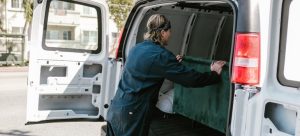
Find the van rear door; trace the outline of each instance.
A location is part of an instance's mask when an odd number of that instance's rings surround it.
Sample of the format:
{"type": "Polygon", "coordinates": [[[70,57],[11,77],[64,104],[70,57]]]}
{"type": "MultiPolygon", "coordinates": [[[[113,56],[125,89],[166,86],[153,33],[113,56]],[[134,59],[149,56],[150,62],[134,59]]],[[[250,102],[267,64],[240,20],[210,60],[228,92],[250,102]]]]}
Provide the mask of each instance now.
{"type": "MultiPolygon", "coordinates": [[[[260,73],[258,77],[259,81],[257,85],[246,85],[242,83],[237,83],[235,92],[231,126],[231,134],[234,136],[267,136],[272,135],[285,136],[300,135],[300,118],[298,114],[300,111],[300,94],[299,90],[300,84],[299,59],[298,61],[300,49],[298,43],[298,34],[300,30],[298,15],[300,7],[300,1],[284,0],[274,1],[257,1],[256,5],[259,10],[255,10],[260,14],[256,14],[249,22],[256,20],[260,25],[259,33],[260,41],[259,73],[260,73]]],[[[239,14],[243,16],[240,11],[244,11],[251,7],[256,7],[249,3],[256,2],[251,0],[246,5],[250,7],[244,7],[239,9],[239,14]]],[[[255,28],[251,24],[249,28],[255,28]]],[[[255,12],[247,11],[253,13],[255,12]]]]}
{"type": "Polygon", "coordinates": [[[268,96],[264,103],[265,103],[264,110],[263,124],[261,134],[264,135],[271,133],[275,135],[293,135],[300,136],[300,116],[298,116],[300,109],[300,67],[298,58],[300,58],[300,48],[298,39],[299,39],[298,34],[300,30],[299,11],[300,13],[300,1],[290,0],[285,0],[278,2],[274,1],[270,10],[272,18],[271,19],[271,26],[276,26],[276,28],[270,30],[271,39],[270,40],[270,58],[278,58],[276,59],[270,59],[270,67],[267,69],[270,74],[271,79],[268,83],[266,87],[267,92],[266,96],[268,96]],[[265,130],[268,129],[269,131],[265,130]]]}
{"type": "Polygon", "coordinates": [[[27,122],[35,122],[44,120],[63,119],[85,118],[92,119],[97,119],[105,114],[109,99],[106,95],[104,90],[108,90],[106,83],[111,79],[106,75],[112,71],[108,68],[107,47],[108,35],[107,24],[108,20],[107,13],[108,9],[105,1],[101,0],[96,2],[81,0],[46,0],[42,1],[38,0],[35,4],[33,16],[31,36],[32,38],[30,53],[29,75],[28,80],[27,117],[27,122]]]}

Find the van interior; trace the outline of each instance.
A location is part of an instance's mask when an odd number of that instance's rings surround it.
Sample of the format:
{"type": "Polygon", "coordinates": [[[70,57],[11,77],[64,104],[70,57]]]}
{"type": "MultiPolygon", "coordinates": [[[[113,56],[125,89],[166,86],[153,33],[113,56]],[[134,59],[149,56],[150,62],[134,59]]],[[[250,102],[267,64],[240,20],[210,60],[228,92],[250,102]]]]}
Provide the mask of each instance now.
{"type": "MultiPolygon", "coordinates": [[[[174,88],[172,107],[173,113],[171,114],[163,112],[157,109],[153,120],[150,127],[149,135],[154,136],[183,136],[181,135],[190,136],[198,135],[209,136],[220,136],[225,135],[232,94],[231,93],[231,85],[229,79],[231,55],[232,49],[235,20],[235,16],[234,7],[228,3],[220,1],[213,1],[197,2],[193,2],[157,3],[144,6],[136,16],[130,29],[129,39],[126,44],[129,45],[134,45],[144,40],[143,35],[147,31],[146,24],[149,17],[154,14],[163,14],[171,21],[171,38],[166,48],[171,51],[175,55],[179,54],[184,56],[183,64],[200,72],[206,72],[210,71],[210,65],[215,60],[223,60],[227,62],[222,71],[222,82],[217,84],[200,88],[187,88],[175,83],[174,88]]],[[[132,47],[126,46],[126,53],[127,51],[132,47]]]]}

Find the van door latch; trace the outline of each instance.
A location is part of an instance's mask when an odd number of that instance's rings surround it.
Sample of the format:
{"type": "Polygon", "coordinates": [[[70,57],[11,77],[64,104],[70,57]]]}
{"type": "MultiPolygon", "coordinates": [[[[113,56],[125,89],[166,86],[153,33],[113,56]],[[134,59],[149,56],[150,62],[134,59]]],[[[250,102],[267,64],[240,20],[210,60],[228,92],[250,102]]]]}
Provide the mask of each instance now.
{"type": "Polygon", "coordinates": [[[256,87],[257,86],[243,85],[242,87],[244,91],[251,93],[256,93],[260,92],[260,88],[256,87]]]}

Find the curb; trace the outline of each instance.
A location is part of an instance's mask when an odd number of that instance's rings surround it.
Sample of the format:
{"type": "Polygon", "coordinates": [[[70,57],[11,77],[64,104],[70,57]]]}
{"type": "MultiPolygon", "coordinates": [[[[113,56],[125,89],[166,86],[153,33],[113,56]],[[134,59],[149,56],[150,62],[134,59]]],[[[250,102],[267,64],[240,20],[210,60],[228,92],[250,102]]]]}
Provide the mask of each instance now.
{"type": "Polygon", "coordinates": [[[0,67],[0,72],[28,72],[28,67],[0,67]]]}

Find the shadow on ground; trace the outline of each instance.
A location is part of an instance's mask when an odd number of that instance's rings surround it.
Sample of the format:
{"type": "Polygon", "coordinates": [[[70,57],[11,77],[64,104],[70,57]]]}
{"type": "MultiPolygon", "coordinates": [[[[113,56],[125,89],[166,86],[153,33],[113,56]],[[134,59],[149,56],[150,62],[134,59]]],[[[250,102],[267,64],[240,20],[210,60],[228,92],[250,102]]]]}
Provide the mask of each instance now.
{"type": "MultiPolygon", "coordinates": [[[[25,123],[25,125],[29,125],[42,124],[54,123],[58,123],[73,122],[103,122],[106,120],[102,119],[104,118],[100,116],[100,118],[96,119],[64,119],[50,120],[35,122],[29,122],[25,123]]],[[[1,130],[0,133],[1,135],[1,130]]]]}

